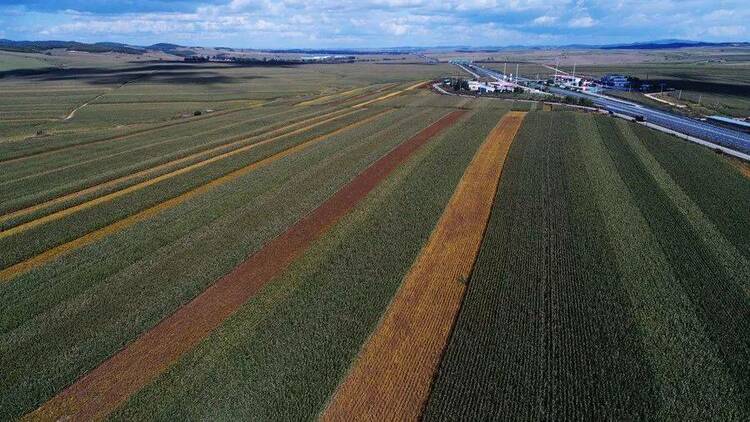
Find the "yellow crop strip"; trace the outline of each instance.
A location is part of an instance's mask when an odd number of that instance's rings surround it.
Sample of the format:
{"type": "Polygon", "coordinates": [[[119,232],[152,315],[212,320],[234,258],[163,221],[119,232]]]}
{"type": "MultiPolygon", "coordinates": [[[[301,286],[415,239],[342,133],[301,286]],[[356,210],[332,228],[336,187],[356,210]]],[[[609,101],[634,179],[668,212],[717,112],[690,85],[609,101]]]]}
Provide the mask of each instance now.
{"type": "Polygon", "coordinates": [[[354,414],[361,420],[419,420],[430,390],[431,383],[465,293],[467,280],[474,264],[491,210],[507,153],[526,113],[510,112],[504,116],[479,148],[465,172],[428,241],[410,270],[376,330],[364,346],[351,370],[335,393],[320,418],[325,421],[349,421],[354,414]]]}
{"type": "Polygon", "coordinates": [[[152,217],[164,211],[175,207],[194,197],[249,173],[261,167],[265,166],[338,134],[365,124],[388,113],[393,110],[386,110],[374,115],[324,134],[320,135],[280,152],[236,170],[191,190],[118,221],[89,233],[72,241],[59,245],[31,258],[11,266],[0,271],[0,282],[6,282],[32,269],[40,266],[58,257],[74,250],[91,244],[105,237],[123,230],[137,223],[152,217]]]}
{"type": "MultiPolygon", "coordinates": [[[[75,213],[112,200],[122,196],[142,189],[157,183],[180,175],[215,162],[269,143],[283,137],[294,135],[352,114],[357,111],[349,111],[300,128],[292,131],[279,134],[263,141],[241,147],[209,158],[176,170],[79,204],[47,215],[0,232],[0,239],[6,238],[44,224],[66,217],[75,213]]],[[[249,140],[263,136],[262,135],[245,139],[198,153],[145,170],[76,192],[30,207],[9,214],[0,218],[0,222],[45,208],[109,187],[176,165],[219,150],[245,143],[249,140]]],[[[283,128],[264,134],[275,133],[289,128],[283,128]]],[[[321,116],[306,120],[305,122],[321,118],[321,116]]]]}
{"type": "Polygon", "coordinates": [[[363,107],[376,102],[382,101],[387,99],[401,94],[407,91],[412,90],[424,84],[427,81],[422,81],[402,90],[396,91],[382,96],[362,103],[357,104],[352,106],[352,108],[356,108],[363,107]]]}
{"type": "Polygon", "coordinates": [[[320,104],[324,103],[330,100],[346,96],[366,89],[371,86],[367,86],[365,87],[360,87],[341,92],[328,95],[321,97],[316,98],[298,103],[294,106],[306,106],[320,104]]]}

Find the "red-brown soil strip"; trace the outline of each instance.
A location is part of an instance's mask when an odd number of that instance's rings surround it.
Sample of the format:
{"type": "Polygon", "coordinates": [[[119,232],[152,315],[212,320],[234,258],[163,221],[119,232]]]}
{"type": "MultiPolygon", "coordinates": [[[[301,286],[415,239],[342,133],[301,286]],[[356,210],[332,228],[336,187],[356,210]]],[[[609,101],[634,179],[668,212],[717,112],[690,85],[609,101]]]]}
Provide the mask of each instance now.
{"type": "Polygon", "coordinates": [[[317,208],[216,282],[195,298],[90,372],[33,412],[23,418],[29,420],[99,420],[104,418],[132,395],[148,384],[184,354],[192,349],[261,289],[270,280],[279,275],[318,238],[350,211],[385,178],[416,151],[436,135],[454,124],[465,112],[461,110],[449,113],[376,161],[317,208]]]}

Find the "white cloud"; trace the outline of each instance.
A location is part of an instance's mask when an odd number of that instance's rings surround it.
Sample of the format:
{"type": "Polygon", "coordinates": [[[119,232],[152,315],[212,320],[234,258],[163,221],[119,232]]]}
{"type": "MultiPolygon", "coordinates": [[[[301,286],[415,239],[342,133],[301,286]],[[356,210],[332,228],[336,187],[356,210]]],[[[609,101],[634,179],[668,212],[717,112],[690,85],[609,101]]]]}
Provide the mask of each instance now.
{"type": "Polygon", "coordinates": [[[558,21],[558,17],[554,16],[543,15],[536,18],[532,21],[533,24],[537,26],[548,26],[554,24],[558,21]]]}
{"type": "Polygon", "coordinates": [[[589,28],[595,26],[598,22],[589,16],[582,16],[580,17],[574,18],[569,21],[569,27],[574,28],[589,28]]]}
{"type": "Polygon", "coordinates": [[[85,11],[65,10],[53,12],[17,12],[27,6],[0,6],[0,27],[7,37],[25,39],[53,38],[137,42],[145,40],[154,42],[188,38],[193,46],[207,39],[233,40],[225,45],[251,47],[353,47],[401,45],[444,45],[448,44],[495,45],[586,42],[596,43],[669,38],[747,40],[750,11],[743,0],[722,0],[718,5],[708,0],[505,0],[446,0],[439,2],[424,0],[226,0],[219,4],[206,0],[196,0],[207,2],[197,4],[192,12],[126,12],[97,14],[85,11]],[[302,44],[291,45],[277,39],[291,39],[302,44]]]}
{"type": "Polygon", "coordinates": [[[705,31],[705,33],[713,37],[724,38],[728,39],[735,38],[743,37],[748,35],[748,31],[746,26],[741,25],[730,25],[726,26],[716,26],[708,27],[705,31]]]}

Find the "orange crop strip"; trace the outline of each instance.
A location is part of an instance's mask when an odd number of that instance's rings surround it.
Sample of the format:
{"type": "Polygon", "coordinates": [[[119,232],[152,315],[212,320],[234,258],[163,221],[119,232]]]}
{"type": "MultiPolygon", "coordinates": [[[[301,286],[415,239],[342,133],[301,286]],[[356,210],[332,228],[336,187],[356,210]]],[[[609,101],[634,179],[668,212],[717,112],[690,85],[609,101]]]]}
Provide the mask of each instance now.
{"type": "Polygon", "coordinates": [[[336,115],[336,112],[316,117],[297,123],[291,126],[302,124],[328,116],[334,116],[288,132],[283,132],[289,128],[283,128],[223,145],[162,164],[153,168],[144,170],[50,200],[0,217],[0,222],[36,211],[104,189],[137,178],[180,164],[205,155],[244,144],[251,140],[272,134],[282,132],[277,135],[259,142],[237,148],[144,181],[65,209],[41,217],[0,232],[0,239],[6,238],[36,227],[62,218],[142,189],[160,182],[205,166],[212,163],[250,150],[284,137],[301,133],[324,124],[347,116],[356,112],[356,110],[336,115]]]}
{"type": "Polygon", "coordinates": [[[487,224],[504,162],[513,139],[526,113],[510,112],[503,117],[478,150],[464,174],[433,232],[390,305],[378,327],[364,346],[350,371],[333,396],[322,415],[322,420],[333,421],[366,420],[418,420],[429,393],[432,380],[461,304],[469,277],[487,224]]]}
{"type": "Polygon", "coordinates": [[[26,420],[99,420],[104,418],[132,395],[148,384],[184,354],[191,350],[252,297],[267,283],[280,274],[301,254],[351,210],[396,169],[425,144],[460,119],[465,112],[454,110],[378,159],[314,210],[267,244],[178,310],[36,410],[22,418],[26,420]]]}
{"type": "Polygon", "coordinates": [[[125,229],[135,224],[181,204],[191,198],[231,181],[252,171],[276,161],[335,135],[365,124],[393,110],[387,110],[346,126],[316,137],[227,174],[198,187],[111,224],[91,232],[72,241],[54,247],[40,254],[6,268],[0,271],[0,282],[6,282],[30,270],[77,249],[93,243],[105,237],[125,229]]]}

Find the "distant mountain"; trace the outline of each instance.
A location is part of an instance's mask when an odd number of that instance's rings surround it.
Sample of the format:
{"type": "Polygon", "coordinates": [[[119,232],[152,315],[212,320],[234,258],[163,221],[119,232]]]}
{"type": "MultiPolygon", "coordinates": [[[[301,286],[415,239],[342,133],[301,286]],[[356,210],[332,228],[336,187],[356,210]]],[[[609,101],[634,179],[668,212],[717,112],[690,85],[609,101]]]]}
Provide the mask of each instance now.
{"type": "Polygon", "coordinates": [[[62,49],[95,53],[112,52],[131,54],[141,54],[145,51],[141,48],[119,43],[105,42],[95,43],[91,44],[71,41],[16,41],[4,39],[0,39],[0,50],[26,52],[32,52],[37,53],[52,49],[62,49]]]}
{"type": "Polygon", "coordinates": [[[189,47],[168,43],[159,43],[144,47],[148,50],[154,51],[158,51],[178,56],[187,57],[191,56],[198,55],[198,53],[189,47]]]}
{"type": "Polygon", "coordinates": [[[744,42],[703,42],[687,40],[671,39],[646,42],[640,42],[625,44],[617,44],[601,46],[600,48],[605,50],[614,49],[636,49],[643,50],[666,49],[675,49],[693,47],[745,47],[750,46],[750,43],[744,42]]]}
{"type": "MultiPolygon", "coordinates": [[[[448,46],[414,47],[407,46],[383,48],[299,48],[277,49],[259,49],[249,48],[239,49],[223,47],[213,48],[217,51],[251,51],[277,53],[346,55],[387,54],[419,54],[427,52],[447,52],[488,53],[519,50],[582,49],[598,49],[609,50],[620,49],[641,50],[674,49],[692,47],[750,47],[750,42],[704,42],[675,39],[667,39],[644,42],[600,45],[570,44],[572,45],[526,46],[521,45],[507,46],[448,46]]],[[[4,39],[0,39],[0,50],[41,53],[51,49],[63,49],[95,53],[112,52],[130,54],[142,54],[148,52],[161,52],[173,55],[185,57],[203,54],[200,47],[190,47],[169,43],[159,43],[148,46],[137,46],[113,42],[85,43],[73,41],[16,41],[4,39]]]]}

